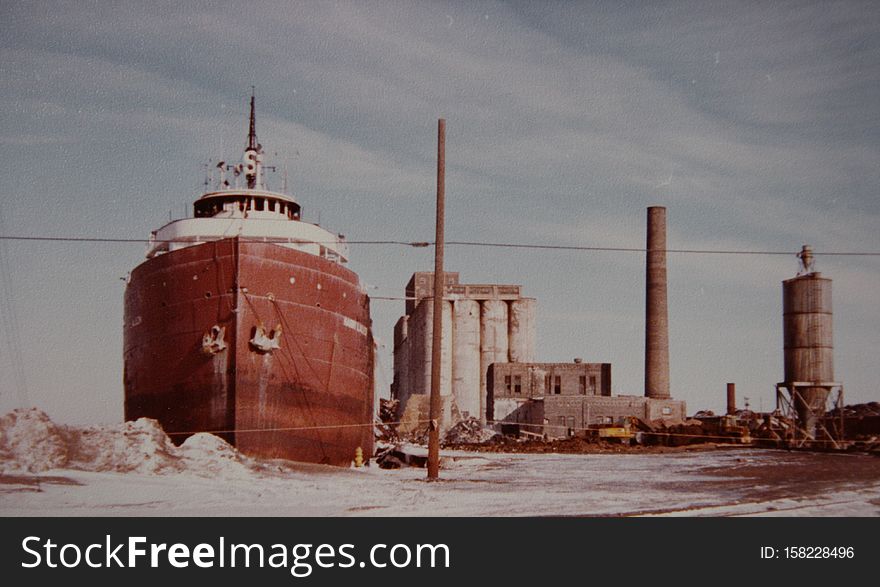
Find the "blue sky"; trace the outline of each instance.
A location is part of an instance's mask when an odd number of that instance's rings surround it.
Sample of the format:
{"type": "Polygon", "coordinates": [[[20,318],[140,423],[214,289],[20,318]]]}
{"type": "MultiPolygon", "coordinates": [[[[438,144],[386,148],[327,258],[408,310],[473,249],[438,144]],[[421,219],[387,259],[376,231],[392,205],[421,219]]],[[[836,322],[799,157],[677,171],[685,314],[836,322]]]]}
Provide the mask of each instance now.
{"type": "MultiPolygon", "coordinates": [[[[4,2],[0,7],[0,133],[2,234],[140,238],[186,209],[201,190],[206,160],[239,157],[245,143],[250,85],[257,87],[258,134],[274,162],[288,169],[290,186],[309,218],[354,240],[432,240],[437,117],[447,118],[447,239],[594,246],[644,247],[645,207],[667,205],[670,248],[797,251],[805,242],[822,251],[880,251],[880,8],[875,2],[616,2],[429,2],[174,3],[4,2]]],[[[3,241],[0,365],[0,411],[25,402],[43,407],[57,420],[79,423],[119,420],[122,412],[121,370],[122,276],[143,260],[144,245],[3,241]],[[19,336],[11,337],[11,319],[18,321],[19,336]]],[[[774,384],[782,377],[781,281],[796,273],[796,257],[669,254],[671,392],[695,409],[723,407],[725,383],[733,380],[754,407],[772,408],[774,384]]],[[[538,359],[612,362],[614,393],[643,393],[644,259],[639,253],[539,251],[449,247],[446,264],[467,282],[519,283],[538,300],[538,359]]],[[[834,279],[836,377],[845,383],[849,402],[880,400],[879,257],[819,257],[816,268],[834,279]]],[[[375,296],[400,295],[411,272],[431,269],[432,250],[352,245],[352,265],[375,296]]],[[[379,388],[389,384],[391,327],[403,310],[403,301],[374,301],[375,333],[380,342],[379,388]]]]}

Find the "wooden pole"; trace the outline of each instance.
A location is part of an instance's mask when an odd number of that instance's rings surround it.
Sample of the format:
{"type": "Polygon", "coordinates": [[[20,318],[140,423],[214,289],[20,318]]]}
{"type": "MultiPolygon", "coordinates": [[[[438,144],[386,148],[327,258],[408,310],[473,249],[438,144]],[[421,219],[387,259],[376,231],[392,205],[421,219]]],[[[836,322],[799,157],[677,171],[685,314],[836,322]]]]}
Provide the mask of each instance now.
{"type": "Polygon", "coordinates": [[[445,191],[445,119],[438,119],[437,186],[436,209],[435,263],[434,270],[432,348],[430,406],[430,423],[428,443],[428,480],[437,480],[439,476],[439,421],[441,414],[441,395],[440,391],[442,350],[442,325],[444,286],[444,271],[443,267],[444,253],[445,191]]]}

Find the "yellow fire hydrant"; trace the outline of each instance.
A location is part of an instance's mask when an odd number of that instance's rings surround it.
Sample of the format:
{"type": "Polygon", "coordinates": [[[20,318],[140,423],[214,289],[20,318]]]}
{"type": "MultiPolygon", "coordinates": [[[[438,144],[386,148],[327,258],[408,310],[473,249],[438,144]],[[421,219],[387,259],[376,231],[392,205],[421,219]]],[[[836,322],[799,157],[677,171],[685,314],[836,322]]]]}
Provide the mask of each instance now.
{"type": "Polygon", "coordinates": [[[362,467],[364,463],[363,452],[362,447],[357,447],[355,451],[355,455],[354,462],[355,467],[362,467]]]}

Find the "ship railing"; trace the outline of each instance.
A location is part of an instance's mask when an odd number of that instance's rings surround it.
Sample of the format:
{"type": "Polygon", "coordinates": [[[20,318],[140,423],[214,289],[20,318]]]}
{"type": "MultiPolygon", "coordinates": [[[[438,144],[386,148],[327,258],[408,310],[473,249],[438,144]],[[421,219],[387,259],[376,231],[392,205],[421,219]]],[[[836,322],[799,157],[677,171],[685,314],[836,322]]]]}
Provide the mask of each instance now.
{"type": "MultiPolygon", "coordinates": [[[[340,240],[322,242],[292,237],[266,236],[238,236],[242,242],[258,242],[282,245],[292,245],[296,248],[311,252],[307,249],[316,247],[319,256],[338,263],[345,263],[348,259],[342,254],[331,246],[344,246],[344,242],[340,240]]],[[[178,236],[174,238],[162,239],[158,238],[156,234],[151,234],[149,241],[148,253],[149,257],[179,249],[215,241],[232,238],[228,235],[196,235],[178,236]]]]}

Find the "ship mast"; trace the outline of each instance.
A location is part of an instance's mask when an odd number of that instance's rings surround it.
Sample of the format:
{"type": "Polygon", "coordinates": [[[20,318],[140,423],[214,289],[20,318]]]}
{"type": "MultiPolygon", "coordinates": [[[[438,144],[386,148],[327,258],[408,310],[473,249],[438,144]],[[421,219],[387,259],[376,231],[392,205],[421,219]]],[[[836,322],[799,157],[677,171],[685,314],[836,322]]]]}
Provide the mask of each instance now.
{"type": "Polygon", "coordinates": [[[248,140],[248,146],[246,150],[256,150],[257,145],[256,141],[255,122],[255,97],[253,87],[252,88],[252,94],[250,102],[250,122],[248,140]]]}
{"type": "Polygon", "coordinates": [[[250,122],[248,138],[248,145],[246,148],[244,156],[244,167],[247,184],[248,189],[256,189],[261,183],[261,167],[262,159],[261,146],[257,141],[255,129],[255,98],[253,86],[252,87],[252,94],[250,102],[250,122]]]}

